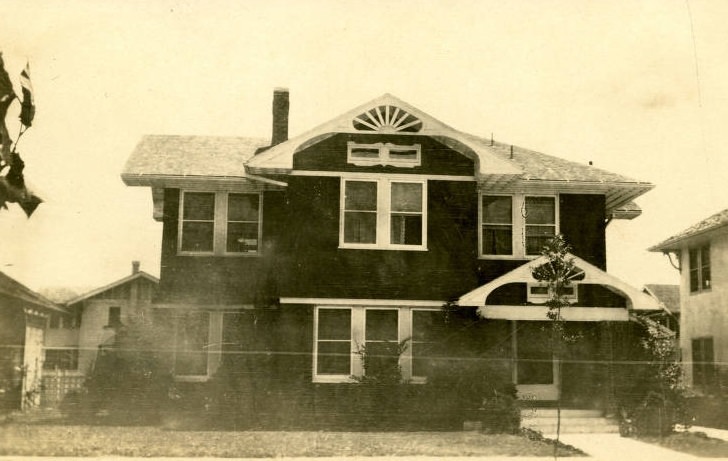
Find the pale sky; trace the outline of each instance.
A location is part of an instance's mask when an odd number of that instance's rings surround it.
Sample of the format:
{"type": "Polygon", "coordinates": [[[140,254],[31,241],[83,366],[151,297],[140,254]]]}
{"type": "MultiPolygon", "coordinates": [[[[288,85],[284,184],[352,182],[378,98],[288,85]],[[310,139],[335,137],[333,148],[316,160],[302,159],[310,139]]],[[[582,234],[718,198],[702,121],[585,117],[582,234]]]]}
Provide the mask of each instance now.
{"type": "MultiPolygon", "coordinates": [[[[723,1],[676,0],[634,1],[356,1],[4,1],[0,26],[0,49],[19,94],[18,73],[29,59],[37,109],[34,125],[23,137],[18,148],[26,163],[26,177],[45,201],[29,220],[16,205],[0,212],[0,270],[35,289],[51,286],[98,287],[129,274],[131,260],[141,260],[143,271],[159,274],[161,224],[153,221],[150,189],[125,187],[119,176],[125,161],[143,134],[184,134],[270,137],[272,88],[289,87],[291,94],[291,137],[388,91],[457,129],[576,161],[656,184],[656,188],[637,200],[644,214],[633,221],[613,221],[608,228],[608,271],[637,287],[647,283],[677,283],[677,273],[663,256],[646,252],[646,248],[728,206],[728,129],[728,3],[723,1]]],[[[11,134],[16,135],[17,103],[11,107],[11,134]]]]}

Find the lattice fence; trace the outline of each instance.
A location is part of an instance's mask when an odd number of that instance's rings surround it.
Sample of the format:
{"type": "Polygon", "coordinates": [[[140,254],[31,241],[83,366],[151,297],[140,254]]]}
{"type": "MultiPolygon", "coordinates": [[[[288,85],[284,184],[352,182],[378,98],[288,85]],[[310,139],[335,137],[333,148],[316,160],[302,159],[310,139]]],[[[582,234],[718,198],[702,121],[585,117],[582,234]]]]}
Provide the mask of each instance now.
{"type": "Polygon", "coordinates": [[[41,404],[46,407],[54,407],[58,406],[69,392],[82,389],[86,377],[76,371],[52,370],[43,370],[42,385],[41,404]]]}

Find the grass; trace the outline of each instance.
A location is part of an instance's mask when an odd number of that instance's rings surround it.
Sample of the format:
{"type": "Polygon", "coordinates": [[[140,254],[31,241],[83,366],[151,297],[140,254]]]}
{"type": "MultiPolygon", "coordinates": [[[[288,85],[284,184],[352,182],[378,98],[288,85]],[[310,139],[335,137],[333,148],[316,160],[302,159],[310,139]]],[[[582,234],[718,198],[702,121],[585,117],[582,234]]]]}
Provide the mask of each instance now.
{"type": "MultiPolygon", "coordinates": [[[[0,455],[31,456],[102,456],[107,455],[149,457],[153,456],[174,457],[190,456],[225,457],[284,457],[303,456],[314,457],[422,455],[427,456],[553,456],[553,445],[546,441],[521,435],[487,434],[472,432],[290,432],[255,431],[235,432],[176,431],[153,427],[126,427],[40,424],[8,422],[0,426],[0,455]]],[[[559,456],[584,456],[581,452],[570,447],[562,447],[559,456]]]]}
{"type": "Polygon", "coordinates": [[[721,458],[728,457],[728,442],[726,441],[709,437],[703,433],[695,432],[678,432],[662,438],[658,437],[639,437],[639,440],[661,446],[670,449],[700,457],[714,458],[717,457],[721,458]]]}

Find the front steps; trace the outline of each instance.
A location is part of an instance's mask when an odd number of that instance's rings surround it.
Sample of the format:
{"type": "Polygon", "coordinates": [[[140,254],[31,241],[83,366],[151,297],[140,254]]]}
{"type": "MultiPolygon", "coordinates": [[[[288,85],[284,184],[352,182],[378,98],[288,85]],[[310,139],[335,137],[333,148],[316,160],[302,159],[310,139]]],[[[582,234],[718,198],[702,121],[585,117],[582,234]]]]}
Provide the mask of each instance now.
{"type": "MultiPolygon", "coordinates": [[[[619,433],[619,428],[617,422],[611,419],[603,417],[601,411],[597,410],[561,409],[561,422],[560,433],[564,434],[587,433],[619,433]]],[[[556,434],[557,428],[557,409],[553,408],[525,408],[521,410],[521,427],[534,430],[546,434],[556,434]]]]}

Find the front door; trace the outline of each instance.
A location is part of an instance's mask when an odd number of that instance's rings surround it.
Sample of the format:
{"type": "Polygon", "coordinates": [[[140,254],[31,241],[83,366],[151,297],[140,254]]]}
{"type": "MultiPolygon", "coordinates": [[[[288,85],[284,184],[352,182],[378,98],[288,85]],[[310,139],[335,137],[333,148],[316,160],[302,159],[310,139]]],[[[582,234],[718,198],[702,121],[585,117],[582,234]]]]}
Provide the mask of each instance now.
{"type": "Polygon", "coordinates": [[[512,326],[513,332],[512,336],[514,356],[513,378],[517,388],[519,398],[525,400],[557,400],[559,389],[559,373],[558,360],[555,356],[551,344],[551,325],[547,322],[535,322],[513,321],[512,326]]]}

